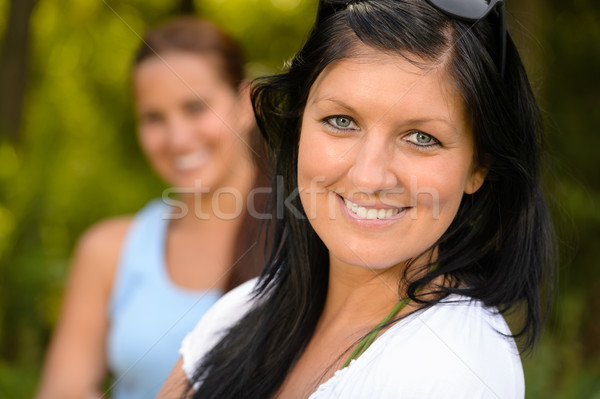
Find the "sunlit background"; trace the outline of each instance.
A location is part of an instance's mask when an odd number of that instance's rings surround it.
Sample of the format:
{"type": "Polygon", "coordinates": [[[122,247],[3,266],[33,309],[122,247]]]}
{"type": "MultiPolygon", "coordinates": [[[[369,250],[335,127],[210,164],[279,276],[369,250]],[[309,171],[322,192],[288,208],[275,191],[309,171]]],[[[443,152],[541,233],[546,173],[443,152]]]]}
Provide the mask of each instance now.
{"type": "MultiPolygon", "coordinates": [[[[145,29],[180,12],[191,12],[216,21],[245,45],[249,61],[247,68],[250,78],[278,71],[298,49],[313,20],[317,0],[104,0],[0,0],[0,398],[30,398],[35,391],[46,347],[58,316],[73,244],[85,228],[104,217],[134,212],[165,189],[147,166],[136,144],[131,100],[130,73],[133,53],[145,29]]],[[[600,76],[600,2],[593,0],[508,0],[510,30],[520,46],[547,123],[550,166],[544,175],[559,233],[560,270],[553,311],[537,351],[525,361],[527,398],[600,398],[600,76]]]]}

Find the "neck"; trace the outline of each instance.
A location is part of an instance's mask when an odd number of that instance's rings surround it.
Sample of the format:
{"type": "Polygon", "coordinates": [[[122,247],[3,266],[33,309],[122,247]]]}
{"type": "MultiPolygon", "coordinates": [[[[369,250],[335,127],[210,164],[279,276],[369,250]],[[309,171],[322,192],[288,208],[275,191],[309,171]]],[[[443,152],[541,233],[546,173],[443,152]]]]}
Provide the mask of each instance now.
{"type": "MultiPolygon", "coordinates": [[[[324,308],[320,321],[321,325],[369,325],[373,326],[379,322],[407,295],[407,285],[401,278],[407,266],[407,262],[383,269],[353,266],[344,263],[330,255],[330,272],[328,290],[324,308]]],[[[438,254],[434,251],[430,257],[425,257],[413,265],[415,272],[409,272],[410,279],[417,279],[423,276],[427,269],[420,269],[438,254]]],[[[426,300],[432,300],[436,299],[436,294],[426,294],[429,287],[444,285],[448,283],[443,276],[439,276],[427,286],[420,290],[426,300]]],[[[396,316],[405,315],[417,309],[421,306],[410,300],[396,316]]]]}
{"type": "Polygon", "coordinates": [[[327,296],[321,322],[326,325],[330,324],[361,325],[373,325],[378,323],[398,302],[401,298],[398,291],[401,272],[400,266],[379,270],[348,265],[330,256],[330,276],[327,296]]]}
{"type": "Polygon", "coordinates": [[[172,224],[182,228],[192,228],[197,229],[203,227],[212,229],[216,226],[237,226],[242,222],[247,211],[247,197],[253,185],[253,176],[247,176],[244,180],[235,186],[235,190],[224,191],[217,189],[211,190],[207,192],[199,192],[179,195],[172,204],[174,205],[171,211],[174,216],[172,224]]]}

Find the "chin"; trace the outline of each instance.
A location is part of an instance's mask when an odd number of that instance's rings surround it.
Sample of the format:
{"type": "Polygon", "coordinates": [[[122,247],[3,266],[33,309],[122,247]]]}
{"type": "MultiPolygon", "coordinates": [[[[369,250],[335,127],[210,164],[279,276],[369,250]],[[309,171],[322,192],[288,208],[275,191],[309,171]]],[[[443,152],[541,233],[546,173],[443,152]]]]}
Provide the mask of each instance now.
{"type": "Polygon", "coordinates": [[[353,248],[348,244],[341,243],[336,246],[338,247],[330,251],[330,257],[346,265],[377,270],[383,270],[395,267],[401,264],[405,264],[410,257],[407,257],[383,253],[377,249],[369,250],[353,248]]]}

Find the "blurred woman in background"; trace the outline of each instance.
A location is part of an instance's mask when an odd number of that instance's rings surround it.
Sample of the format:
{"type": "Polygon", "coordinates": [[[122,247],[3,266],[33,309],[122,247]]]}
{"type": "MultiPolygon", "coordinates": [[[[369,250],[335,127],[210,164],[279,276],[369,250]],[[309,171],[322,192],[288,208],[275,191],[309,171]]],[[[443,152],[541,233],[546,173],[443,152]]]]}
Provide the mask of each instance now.
{"type": "Polygon", "coordinates": [[[177,350],[184,335],[222,294],[259,273],[261,265],[257,242],[262,200],[252,190],[264,184],[265,176],[257,165],[263,158],[244,76],[244,59],[241,47],[219,28],[211,23],[193,18],[180,18],[147,33],[136,55],[132,78],[139,139],[143,152],[158,175],[173,188],[174,197],[151,201],[136,215],[105,220],[92,227],[81,238],[75,251],[61,316],[48,352],[38,399],[90,398],[104,395],[103,383],[109,371],[115,380],[108,389],[112,398],[150,398],[155,396],[178,357],[177,350]]]}

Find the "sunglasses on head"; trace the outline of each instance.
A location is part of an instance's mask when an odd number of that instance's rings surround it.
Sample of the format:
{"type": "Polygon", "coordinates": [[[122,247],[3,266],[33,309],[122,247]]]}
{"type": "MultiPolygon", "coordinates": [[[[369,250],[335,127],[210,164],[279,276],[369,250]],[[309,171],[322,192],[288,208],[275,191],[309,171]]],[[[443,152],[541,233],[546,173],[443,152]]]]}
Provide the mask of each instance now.
{"type": "Polygon", "coordinates": [[[507,30],[506,19],[506,14],[504,0],[425,0],[431,5],[440,11],[454,18],[474,23],[487,17],[491,11],[495,10],[499,15],[500,21],[499,21],[501,49],[500,63],[497,68],[504,77],[506,51],[507,30]]]}
{"type": "MultiPolygon", "coordinates": [[[[473,23],[485,18],[494,10],[498,13],[499,17],[500,39],[501,47],[500,62],[497,66],[502,76],[504,76],[505,65],[507,32],[505,7],[504,0],[424,0],[438,10],[451,17],[473,23]]],[[[326,0],[320,0],[317,13],[317,24],[338,10],[339,9],[333,6],[326,0]]]]}

